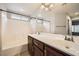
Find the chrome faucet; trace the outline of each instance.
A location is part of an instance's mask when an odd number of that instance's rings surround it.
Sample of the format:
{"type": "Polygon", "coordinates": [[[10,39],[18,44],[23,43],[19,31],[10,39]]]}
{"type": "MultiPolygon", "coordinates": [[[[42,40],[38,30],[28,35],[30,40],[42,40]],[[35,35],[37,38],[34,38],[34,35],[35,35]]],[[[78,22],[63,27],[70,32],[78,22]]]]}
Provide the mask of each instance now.
{"type": "Polygon", "coordinates": [[[38,36],[40,33],[41,32],[37,32],[38,36]]]}
{"type": "Polygon", "coordinates": [[[71,41],[74,42],[73,37],[74,36],[65,36],[65,40],[71,41]]]}

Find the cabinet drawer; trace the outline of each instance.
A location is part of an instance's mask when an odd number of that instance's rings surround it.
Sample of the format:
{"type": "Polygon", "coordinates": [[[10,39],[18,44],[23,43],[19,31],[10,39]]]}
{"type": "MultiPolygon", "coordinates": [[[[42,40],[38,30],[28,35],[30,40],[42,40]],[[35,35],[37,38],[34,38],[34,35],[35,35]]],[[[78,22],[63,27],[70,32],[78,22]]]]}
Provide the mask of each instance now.
{"type": "Polygon", "coordinates": [[[35,39],[34,38],[34,43],[37,47],[43,51],[44,44],[41,42],[35,39]]]}

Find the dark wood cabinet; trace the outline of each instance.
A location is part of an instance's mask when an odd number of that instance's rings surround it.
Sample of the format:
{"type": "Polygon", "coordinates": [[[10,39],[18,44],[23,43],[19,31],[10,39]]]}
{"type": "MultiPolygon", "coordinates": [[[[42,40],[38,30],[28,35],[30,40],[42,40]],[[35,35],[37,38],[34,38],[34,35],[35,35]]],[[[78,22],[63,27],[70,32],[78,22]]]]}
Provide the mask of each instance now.
{"type": "Polygon", "coordinates": [[[35,45],[33,46],[34,48],[34,56],[43,56],[43,52],[35,45]]]}
{"type": "Polygon", "coordinates": [[[34,45],[36,45],[42,52],[44,48],[44,43],[42,43],[42,42],[35,39],[33,41],[34,45]]]}
{"type": "Polygon", "coordinates": [[[59,53],[53,49],[47,46],[46,45],[45,54],[47,56],[61,56],[63,55],[59,53]]]}
{"type": "Polygon", "coordinates": [[[48,56],[67,56],[69,55],[65,53],[52,47],[48,45],[45,45],[45,55],[48,56]]]}
{"type": "Polygon", "coordinates": [[[66,53],[57,49],[46,44],[30,36],[28,36],[28,50],[30,54],[30,55],[35,56],[68,56],[70,55],[66,53]]]}
{"type": "Polygon", "coordinates": [[[33,47],[33,38],[29,36],[28,37],[28,50],[31,56],[32,54],[33,56],[33,50],[34,52],[33,47]]]}
{"type": "Polygon", "coordinates": [[[33,44],[34,51],[34,55],[37,56],[43,56],[44,54],[43,55],[44,51],[44,44],[42,42],[35,39],[33,40],[34,46],[33,44]]]}
{"type": "Polygon", "coordinates": [[[44,55],[43,52],[44,54],[43,49],[44,48],[43,43],[29,36],[28,37],[28,50],[31,56],[43,56],[44,55]]]}

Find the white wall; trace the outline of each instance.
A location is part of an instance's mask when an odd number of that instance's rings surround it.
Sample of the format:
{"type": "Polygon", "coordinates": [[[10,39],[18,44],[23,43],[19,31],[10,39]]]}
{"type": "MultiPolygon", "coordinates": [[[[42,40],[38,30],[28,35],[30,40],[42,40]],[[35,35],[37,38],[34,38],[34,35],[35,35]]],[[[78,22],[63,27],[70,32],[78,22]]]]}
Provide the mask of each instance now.
{"type": "Polygon", "coordinates": [[[50,20],[51,22],[51,33],[60,34],[66,34],[66,14],[64,13],[53,13],[53,14],[50,20]]]}
{"type": "MultiPolygon", "coordinates": [[[[2,45],[2,50],[5,51],[5,49],[8,49],[8,48],[16,48],[17,46],[21,46],[19,47],[20,49],[19,51],[21,51],[21,48],[23,50],[24,47],[22,48],[23,45],[26,45],[26,48],[27,48],[28,41],[27,41],[27,35],[33,32],[31,31],[32,30],[30,25],[29,22],[19,21],[19,20],[12,20],[13,19],[7,18],[7,13],[5,12],[3,12],[1,17],[3,18],[1,20],[2,20],[2,26],[1,26],[1,30],[2,30],[2,39],[0,40],[2,42],[2,44],[0,44],[0,45],[2,45]]],[[[10,51],[11,53],[13,53],[12,55],[14,54],[14,52],[12,52],[13,50],[11,51],[10,50],[6,50],[7,52],[6,53],[8,53],[10,51]]],[[[15,52],[17,52],[18,48],[17,49],[14,49],[15,52]]],[[[6,55],[10,55],[10,54],[6,54],[6,55]]],[[[5,54],[2,53],[4,56],[5,54]]],[[[1,24],[1,23],[0,24],[1,24]]],[[[27,50],[27,49],[26,49],[27,50]]],[[[5,52],[4,52],[5,53],[5,52]]]]}
{"type": "MultiPolygon", "coordinates": [[[[28,40],[26,39],[28,34],[32,32],[31,31],[29,27],[30,27],[28,23],[21,21],[16,20],[12,20],[8,19],[6,27],[6,30],[3,36],[2,42],[5,47],[7,43],[8,44],[17,43],[18,41],[18,43],[24,40],[28,40]]],[[[27,41],[26,42],[27,44],[27,41]]]]}
{"type": "Polygon", "coordinates": [[[58,34],[66,34],[66,14],[62,13],[56,13],[55,16],[55,33],[58,34]]]}

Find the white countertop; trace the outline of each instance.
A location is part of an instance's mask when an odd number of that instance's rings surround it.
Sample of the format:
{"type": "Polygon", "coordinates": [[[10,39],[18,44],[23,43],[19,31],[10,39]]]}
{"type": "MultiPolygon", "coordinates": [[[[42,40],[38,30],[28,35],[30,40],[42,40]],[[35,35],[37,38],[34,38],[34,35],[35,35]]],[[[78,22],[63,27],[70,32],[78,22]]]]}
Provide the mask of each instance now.
{"type": "Polygon", "coordinates": [[[79,45],[73,42],[64,40],[64,35],[54,34],[38,34],[40,35],[36,34],[30,34],[28,35],[34,38],[47,44],[53,47],[58,49],[58,50],[62,51],[71,55],[79,56],[79,45]],[[65,48],[68,47],[70,48],[65,48]]]}

